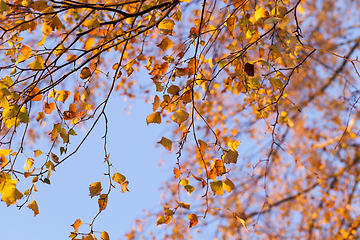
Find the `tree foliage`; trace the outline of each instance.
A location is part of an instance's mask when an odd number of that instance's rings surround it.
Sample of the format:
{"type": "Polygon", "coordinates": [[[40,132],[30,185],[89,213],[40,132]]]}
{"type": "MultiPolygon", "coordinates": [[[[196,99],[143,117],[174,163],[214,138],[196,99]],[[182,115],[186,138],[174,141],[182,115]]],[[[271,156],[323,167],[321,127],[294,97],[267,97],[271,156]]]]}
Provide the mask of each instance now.
{"type": "MultiPolygon", "coordinates": [[[[165,184],[163,207],[159,213],[151,213],[149,218],[137,221],[135,227],[126,235],[129,240],[150,234],[142,227],[158,224],[158,234],[166,239],[186,239],[207,230],[207,223],[215,224],[214,238],[233,239],[357,239],[360,220],[359,203],[360,191],[358,185],[360,172],[358,104],[360,97],[358,84],[360,79],[358,53],[360,42],[358,14],[360,4],[351,0],[333,1],[329,0],[315,1],[289,0],[278,1],[224,0],[135,0],[61,1],[1,0],[0,7],[1,64],[0,99],[1,118],[0,183],[1,200],[7,205],[26,206],[37,215],[42,207],[37,205],[35,192],[37,184],[50,184],[53,171],[68,160],[81,146],[100,119],[105,119],[104,160],[108,171],[103,177],[89,184],[89,197],[98,199],[99,211],[91,222],[89,231],[79,232],[83,219],[74,220],[71,239],[96,239],[94,224],[98,215],[105,210],[113,189],[120,188],[122,193],[127,192],[129,181],[114,168],[107,150],[107,105],[112,94],[151,101],[146,123],[172,126],[173,136],[162,136],[158,144],[167,150],[176,152],[172,179],[165,184]],[[73,152],[68,151],[68,146],[82,126],[87,126],[87,133],[73,152]],[[37,149],[39,138],[47,138],[50,143],[48,149],[37,149]],[[29,188],[20,190],[16,186],[19,179],[27,179],[29,188]],[[148,73],[148,78],[139,77],[138,71],[148,73]]],[[[104,231],[96,237],[109,240],[109,234],[104,231]]]]}

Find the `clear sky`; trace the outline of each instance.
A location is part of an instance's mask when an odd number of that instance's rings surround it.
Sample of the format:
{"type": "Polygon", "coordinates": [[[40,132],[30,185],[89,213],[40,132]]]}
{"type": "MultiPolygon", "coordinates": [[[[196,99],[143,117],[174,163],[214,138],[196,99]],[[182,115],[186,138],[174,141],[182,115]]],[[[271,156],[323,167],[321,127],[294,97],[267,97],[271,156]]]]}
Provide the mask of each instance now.
{"type": "MultiPolygon", "coordinates": [[[[161,196],[159,190],[161,183],[170,178],[175,161],[175,154],[170,155],[163,147],[156,143],[164,136],[170,138],[169,125],[146,124],[146,116],[152,113],[152,105],[143,103],[139,100],[133,104],[130,116],[122,110],[129,102],[124,102],[122,98],[116,95],[116,91],[108,106],[109,131],[108,136],[108,151],[110,155],[110,159],[117,171],[126,176],[129,183],[130,192],[120,193],[120,186],[111,192],[107,208],[96,220],[94,230],[105,231],[109,233],[111,239],[123,239],[124,234],[129,231],[135,218],[142,218],[146,216],[142,209],[158,209],[162,208],[159,204],[161,196]],[[166,159],[166,164],[159,168],[159,159],[166,159]]],[[[35,218],[33,212],[25,206],[19,211],[14,205],[7,207],[3,201],[0,205],[0,217],[1,233],[0,240],[15,239],[41,240],[46,239],[58,240],[67,239],[73,229],[70,225],[79,217],[83,223],[80,232],[87,232],[88,228],[84,223],[90,223],[98,210],[98,197],[90,198],[88,188],[91,183],[100,181],[108,166],[103,163],[104,159],[103,143],[104,123],[100,121],[97,127],[77,153],[58,167],[51,177],[51,186],[40,182],[36,186],[39,191],[33,195],[39,206],[40,213],[35,218]]],[[[23,192],[29,187],[29,182],[23,181],[18,183],[19,190],[23,192]]],[[[84,133],[77,130],[78,136],[69,139],[74,146],[84,133]]]]}

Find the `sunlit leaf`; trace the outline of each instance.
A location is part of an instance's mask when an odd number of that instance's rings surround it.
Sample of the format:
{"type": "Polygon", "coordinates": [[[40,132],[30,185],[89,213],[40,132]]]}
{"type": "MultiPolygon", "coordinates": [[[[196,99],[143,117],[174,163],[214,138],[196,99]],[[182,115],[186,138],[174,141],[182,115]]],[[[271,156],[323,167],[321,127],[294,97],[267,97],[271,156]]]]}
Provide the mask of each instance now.
{"type": "Polygon", "coordinates": [[[99,210],[101,211],[106,209],[108,200],[108,194],[101,194],[98,200],[99,210]]]}
{"type": "Polygon", "coordinates": [[[32,210],[33,210],[34,214],[34,216],[35,216],[40,213],[39,212],[39,211],[37,203],[34,199],[33,201],[28,204],[27,207],[32,210]]]}
{"type": "Polygon", "coordinates": [[[173,172],[174,174],[174,178],[177,179],[180,177],[180,173],[179,169],[178,169],[174,167],[173,172]]]}
{"type": "Polygon", "coordinates": [[[91,198],[95,196],[96,196],[100,195],[102,190],[101,186],[101,182],[96,182],[92,183],[89,187],[90,195],[88,195],[92,197],[91,198]]]}
{"type": "Polygon", "coordinates": [[[40,56],[36,56],[34,61],[28,64],[28,67],[32,70],[43,70],[44,68],[43,58],[40,56]]]}
{"type": "Polygon", "coordinates": [[[165,37],[166,38],[162,39],[161,43],[157,45],[160,49],[161,47],[161,50],[165,51],[169,49],[173,46],[173,43],[169,38],[165,37]]]}
{"type": "Polygon", "coordinates": [[[256,21],[257,21],[261,18],[268,18],[270,15],[268,11],[269,10],[267,10],[263,7],[260,8],[255,11],[255,15],[254,16],[256,21]]]}
{"type": "Polygon", "coordinates": [[[91,72],[89,68],[88,67],[84,67],[81,71],[80,76],[81,79],[85,79],[89,77],[90,75],[91,77],[91,72]]]}
{"type": "Polygon", "coordinates": [[[194,214],[193,215],[192,213],[188,215],[188,219],[190,220],[189,228],[196,226],[198,223],[198,216],[194,214]]]}
{"type": "Polygon", "coordinates": [[[162,137],[162,139],[157,143],[159,143],[163,146],[168,150],[170,151],[172,147],[172,141],[164,137],[162,137]]]}
{"type": "Polygon", "coordinates": [[[128,181],[125,181],[121,183],[121,193],[126,193],[124,192],[129,191],[127,187],[129,183],[128,181]]]}
{"type": "Polygon", "coordinates": [[[117,172],[112,176],[112,179],[116,182],[120,184],[124,182],[126,179],[127,178],[123,175],[117,172]]]}
{"type": "Polygon", "coordinates": [[[212,192],[213,190],[213,195],[224,195],[224,193],[223,182],[221,181],[213,181],[215,182],[211,182],[210,185],[212,192]]]}
{"type": "Polygon", "coordinates": [[[226,178],[223,182],[223,189],[230,193],[234,188],[235,190],[235,186],[234,184],[230,179],[226,178]]]}
{"type": "Polygon", "coordinates": [[[245,223],[245,220],[244,220],[237,215],[239,214],[234,213],[234,215],[239,222],[244,226],[247,232],[249,232],[247,227],[245,223]]]}
{"type": "Polygon", "coordinates": [[[110,240],[109,235],[106,231],[102,231],[101,233],[101,237],[100,240],[110,240]]]}
{"type": "Polygon", "coordinates": [[[95,18],[95,19],[86,20],[84,23],[84,26],[90,28],[96,28],[100,26],[100,21],[99,23],[98,19],[95,18]]]}
{"type": "Polygon", "coordinates": [[[61,101],[61,102],[65,103],[65,102],[71,94],[71,92],[66,90],[61,90],[56,92],[55,100],[57,101],[61,101]]]}
{"type": "Polygon", "coordinates": [[[31,158],[27,158],[24,165],[24,170],[26,171],[30,171],[33,165],[34,161],[35,160],[31,158]]]}
{"type": "Polygon", "coordinates": [[[188,119],[189,115],[187,112],[181,109],[178,109],[171,117],[172,120],[180,125],[182,123],[188,119]]]}
{"type": "Polygon", "coordinates": [[[169,34],[172,35],[173,29],[175,25],[175,22],[173,20],[169,19],[165,19],[161,21],[158,26],[159,29],[162,34],[167,35],[169,34]]]}
{"type": "Polygon", "coordinates": [[[151,123],[155,123],[160,124],[161,122],[161,117],[160,112],[155,112],[147,116],[146,121],[148,126],[151,123]]]}
{"type": "Polygon", "coordinates": [[[82,221],[79,219],[77,219],[71,226],[76,230],[82,225],[82,221]]]}

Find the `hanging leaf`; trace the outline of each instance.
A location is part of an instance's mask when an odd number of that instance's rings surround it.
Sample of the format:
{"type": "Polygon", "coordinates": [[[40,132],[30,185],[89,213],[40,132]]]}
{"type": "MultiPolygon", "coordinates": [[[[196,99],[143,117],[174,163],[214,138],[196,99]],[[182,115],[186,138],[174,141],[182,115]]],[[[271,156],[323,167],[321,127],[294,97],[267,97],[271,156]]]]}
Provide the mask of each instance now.
{"type": "Polygon", "coordinates": [[[127,187],[129,183],[128,181],[125,181],[121,183],[121,193],[126,193],[124,192],[129,191],[127,187]]]}
{"type": "Polygon", "coordinates": [[[82,225],[82,221],[79,219],[78,219],[74,222],[75,223],[71,225],[75,230],[79,230],[77,229],[82,225]]]}
{"type": "Polygon", "coordinates": [[[172,145],[172,141],[164,137],[162,137],[162,139],[157,143],[159,143],[163,146],[168,150],[171,151],[172,145]]]}
{"type": "Polygon", "coordinates": [[[189,115],[187,112],[181,109],[178,109],[171,117],[172,120],[180,125],[182,123],[188,119],[189,115]]]}
{"type": "Polygon", "coordinates": [[[165,51],[169,49],[173,46],[173,43],[169,38],[165,37],[166,38],[162,39],[161,43],[157,45],[160,49],[161,48],[162,51],[165,51]]]}
{"type": "Polygon", "coordinates": [[[172,35],[174,26],[175,26],[175,22],[173,20],[169,19],[165,19],[163,20],[159,23],[158,27],[160,31],[163,35],[170,35],[168,34],[172,35]]]}
{"type": "Polygon", "coordinates": [[[252,76],[254,76],[255,70],[254,65],[249,63],[246,63],[244,67],[244,69],[247,74],[247,75],[252,76]]]}
{"type": "Polygon", "coordinates": [[[160,112],[155,112],[149,115],[148,116],[146,119],[147,125],[149,125],[151,123],[155,123],[160,124],[161,122],[161,117],[160,112]]]}
{"type": "Polygon", "coordinates": [[[30,209],[33,210],[34,214],[34,218],[38,213],[39,215],[39,211],[38,206],[36,201],[35,200],[31,202],[26,206],[30,209]]]}
{"type": "Polygon", "coordinates": [[[101,182],[96,182],[92,183],[89,187],[90,195],[88,195],[92,197],[91,198],[95,196],[96,196],[100,195],[102,190],[101,186],[101,182]]]}
{"type": "Polygon", "coordinates": [[[102,231],[101,233],[101,237],[100,240],[110,240],[109,235],[106,231],[102,231]]]}
{"type": "Polygon", "coordinates": [[[234,184],[230,179],[226,178],[223,182],[223,189],[227,191],[229,194],[234,188],[235,190],[235,186],[234,184]]]}
{"type": "Polygon", "coordinates": [[[213,195],[224,195],[223,182],[221,181],[213,181],[215,182],[211,182],[210,185],[212,192],[213,190],[213,195]]]}
{"type": "Polygon", "coordinates": [[[107,205],[108,199],[108,194],[101,194],[98,200],[99,210],[100,211],[105,210],[107,205]]]}
{"type": "Polygon", "coordinates": [[[89,77],[90,75],[91,77],[91,72],[89,68],[88,67],[84,67],[81,71],[80,76],[81,79],[85,79],[89,77]]]}
{"type": "Polygon", "coordinates": [[[112,176],[112,179],[116,182],[120,184],[124,182],[126,179],[127,178],[123,175],[117,172],[112,176]]]}
{"type": "Polygon", "coordinates": [[[189,213],[188,218],[190,221],[189,228],[196,226],[198,223],[198,216],[194,214],[190,214],[189,213]]]}
{"type": "Polygon", "coordinates": [[[55,96],[55,100],[58,101],[60,101],[64,103],[71,94],[71,92],[66,90],[59,90],[61,91],[57,91],[55,96]]]}
{"type": "Polygon", "coordinates": [[[40,56],[36,56],[34,61],[28,64],[28,67],[32,70],[43,70],[44,68],[43,58],[40,56]]]}

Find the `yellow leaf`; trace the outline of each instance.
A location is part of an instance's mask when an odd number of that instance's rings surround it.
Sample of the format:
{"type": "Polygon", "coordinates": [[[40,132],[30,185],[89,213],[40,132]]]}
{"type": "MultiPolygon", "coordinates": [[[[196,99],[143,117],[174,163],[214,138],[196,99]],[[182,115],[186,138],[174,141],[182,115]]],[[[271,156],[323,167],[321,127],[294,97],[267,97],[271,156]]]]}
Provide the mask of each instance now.
{"type": "Polygon", "coordinates": [[[76,230],[82,225],[82,221],[79,219],[77,219],[74,223],[74,224],[70,225],[76,230]]]}
{"type": "Polygon", "coordinates": [[[11,149],[1,149],[0,152],[0,156],[6,156],[10,155],[11,151],[11,149]]]}
{"type": "Polygon", "coordinates": [[[84,67],[81,71],[80,76],[80,78],[85,79],[89,77],[90,75],[91,77],[91,72],[89,68],[88,67],[84,67]]]}
{"type": "Polygon", "coordinates": [[[272,14],[277,17],[282,18],[286,15],[287,11],[286,7],[284,6],[278,5],[277,7],[272,10],[272,14]]]}
{"type": "Polygon", "coordinates": [[[66,48],[61,44],[52,52],[57,56],[65,52],[66,50],[66,48]]]}
{"type": "Polygon", "coordinates": [[[223,182],[221,181],[215,181],[210,183],[211,189],[213,191],[214,195],[224,195],[223,182]]]}
{"type": "Polygon", "coordinates": [[[101,211],[106,209],[108,198],[108,194],[101,194],[98,200],[99,210],[101,211]]]}
{"type": "Polygon", "coordinates": [[[173,43],[169,38],[165,37],[166,38],[162,39],[161,43],[157,45],[160,48],[164,51],[168,50],[169,49],[173,46],[173,43]]]}
{"type": "Polygon", "coordinates": [[[228,142],[228,146],[232,151],[236,151],[236,150],[239,145],[240,141],[232,140],[228,142]]]}
{"type": "Polygon", "coordinates": [[[3,201],[9,206],[16,203],[17,200],[22,198],[23,194],[15,188],[16,186],[16,180],[12,180],[10,177],[10,175],[7,175],[5,172],[6,178],[6,180],[5,181],[0,183],[0,193],[2,194],[1,199],[3,201]]]}
{"type": "Polygon", "coordinates": [[[58,101],[60,101],[64,103],[71,94],[71,92],[66,90],[59,90],[61,91],[57,91],[55,96],[55,100],[58,101]]]}
{"type": "Polygon", "coordinates": [[[101,235],[101,239],[99,240],[110,240],[109,235],[106,231],[102,231],[101,235]]]}
{"type": "Polygon", "coordinates": [[[234,183],[229,179],[227,177],[223,182],[223,186],[224,190],[225,190],[230,193],[235,187],[234,183]]]}
{"type": "Polygon", "coordinates": [[[238,216],[239,215],[234,213],[234,215],[239,222],[244,226],[247,232],[249,232],[244,220],[238,216]]]}
{"type": "Polygon", "coordinates": [[[42,100],[42,96],[43,95],[39,94],[40,90],[37,86],[33,87],[33,88],[31,87],[29,88],[32,88],[32,90],[29,95],[29,96],[31,99],[31,101],[40,101],[42,100]]]}
{"type": "Polygon", "coordinates": [[[160,124],[161,122],[161,117],[160,112],[155,112],[147,116],[146,121],[148,126],[151,123],[156,123],[160,124]]]}
{"type": "Polygon", "coordinates": [[[82,238],[82,240],[94,240],[93,236],[91,234],[87,235],[87,236],[82,238]]]}
{"type": "Polygon", "coordinates": [[[30,158],[27,158],[24,165],[24,170],[26,171],[30,171],[30,169],[31,169],[33,165],[34,159],[30,158]]]}
{"type": "Polygon", "coordinates": [[[42,151],[40,150],[34,150],[34,154],[36,158],[37,157],[41,155],[42,153],[42,151]]]}
{"type": "Polygon", "coordinates": [[[215,170],[216,168],[217,176],[218,176],[222,175],[226,173],[226,169],[222,160],[215,160],[214,165],[215,170]]]}
{"type": "Polygon", "coordinates": [[[77,56],[73,54],[71,55],[69,55],[66,60],[67,61],[71,62],[72,61],[76,60],[77,58],[77,56]]]}
{"type": "Polygon", "coordinates": [[[172,141],[164,137],[162,137],[162,139],[157,143],[159,143],[163,146],[168,150],[170,151],[172,147],[172,141]]]}
{"type": "Polygon", "coordinates": [[[162,34],[166,35],[170,34],[171,36],[174,26],[175,26],[175,22],[173,20],[169,19],[165,19],[161,21],[158,26],[159,29],[162,34]]]}
{"type": "Polygon", "coordinates": [[[222,158],[224,162],[225,163],[227,164],[232,163],[237,163],[238,153],[237,151],[234,151],[230,149],[226,150],[225,150],[223,155],[222,158]]]}
{"type": "Polygon", "coordinates": [[[55,107],[55,103],[54,102],[46,103],[45,101],[44,106],[44,110],[45,114],[49,114],[53,111],[55,107]]]}
{"type": "Polygon", "coordinates": [[[1,155],[0,156],[0,167],[1,169],[5,167],[8,163],[8,159],[5,157],[1,155]]]}
{"type": "Polygon", "coordinates": [[[36,121],[38,122],[44,118],[45,116],[46,115],[42,112],[38,112],[38,117],[37,115],[36,121]]]}
{"type": "Polygon", "coordinates": [[[95,196],[101,195],[100,194],[102,190],[101,186],[101,182],[95,182],[91,184],[89,188],[90,194],[89,196],[91,196],[91,198],[95,196]]]}
{"type": "Polygon", "coordinates": [[[199,145],[199,148],[202,155],[204,154],[207,147],[207,143],[199,139],[198,141],[199,145]]]}
{"type": "Polygon", "coordinates": [[[228,31],[230,34],[230,35],[234,36],[234,32],[237,20],[237,17],[232,15],[233,16],[228,16],[228,17],[225,22],[225,26],[226,26],[228,31]]]}
{"type": "Polygon", "coordinates": [[[255,11],[255,20],[257,21],[261,18],[268,18],[270,15],[268,11],[269,10],[267,10],[263,7],[260,8],[255,11]]]}
{"type": "Polygon", "coordinates": [[[180,181],[180,185],[184,186],[188,185],[189,181],[186,179],[181,179],[180,181]]]}
{"type": "Polygon", "coordinates": [[[35,200],[34,200],[28,204],[27,207],[32,210],[34,211],[34,218],[38,213],[39,215],[39,211],[38,206],[35,200]]]}
{"type": "Polygon", "coordinates": [[[154,97],[153,108],[154,113],[159,107],[161,103],[160,99],[157,95],[154,97]]]}
{"type": "Polygon", "coordinates": [[[180,125],[182,123],[188,119],[189,115],[187,112],[181,109],[178,109],[171,117],[172,120],[180,125]]]}
{"type": "Polygon", "coordinates": [[[198,223],[198,216],[194,214],[190,214],[189,213],[188,218],[190,221],[189,228],[190,228],[197,225],[198,223]]]}
{"type": "Polygon", "coordinates": [[[37,46],[39,47],[43,45],[45,43],[45,39],[47,38],[43,37],[42,38],[38,43],[37,46]]]}
{"type": "Polygon", "coordinates": [[[129,183],[128,181],[125,181],[121,183],[121,193],[123,193],[127,191],[129,191],[127,187],[129,183]]]}
{"type": "Polygon", "coordinates": [[[44,69],[44,67],[43,58],[40,56],[36,56],[35,59],[36,60],[32,62],[27,65],[31,70],[40,70],[44,69]]]}
{"type": "Polygon", "coordinates": [[[117,172],[112,176],[112,179],[116,182],[120,184],[126,180],[126,177],[123,175],[117,172]]]}
{"type": "Polygon", "coordinates": [[[94,38],[90,38],[86,40],[84,47],[85,50],[90,50],[94,44],[95,43],[95,39],[94,38]]]}
{"type": "Polygon", "coordinates": [[[84,26],[90,28],[96,28],[100,26],[100,22],[95,18],[96,19],[91,19],[84,22],[84,26]]]}

